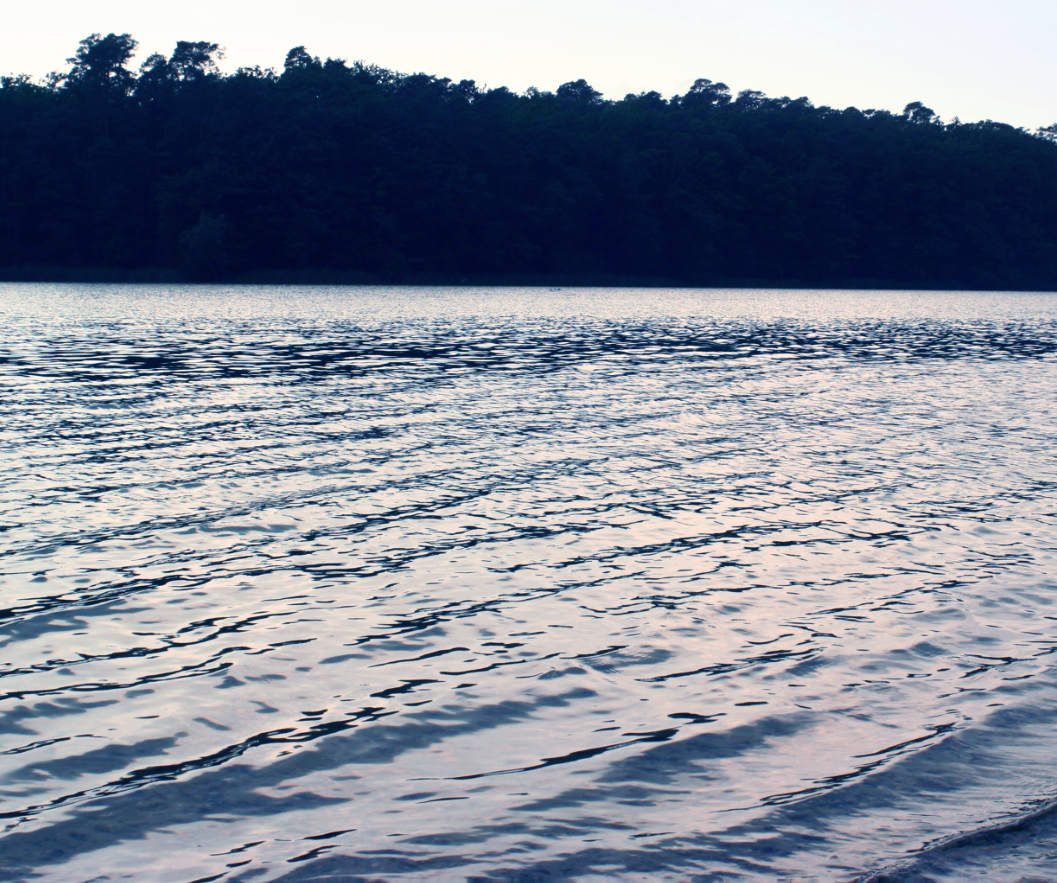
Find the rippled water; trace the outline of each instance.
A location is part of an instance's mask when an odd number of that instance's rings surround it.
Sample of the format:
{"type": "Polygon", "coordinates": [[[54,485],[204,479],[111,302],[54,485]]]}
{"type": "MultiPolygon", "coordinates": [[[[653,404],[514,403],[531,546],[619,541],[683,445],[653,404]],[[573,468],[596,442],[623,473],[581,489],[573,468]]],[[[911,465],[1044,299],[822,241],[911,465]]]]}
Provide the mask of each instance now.
{"type": "Polygon", "coordinates": [[[0,880],[638,879],[931,878],[1057,876],[1057,296],[959,293],[215,288],[0,285],[0,349],[0,880]]]}

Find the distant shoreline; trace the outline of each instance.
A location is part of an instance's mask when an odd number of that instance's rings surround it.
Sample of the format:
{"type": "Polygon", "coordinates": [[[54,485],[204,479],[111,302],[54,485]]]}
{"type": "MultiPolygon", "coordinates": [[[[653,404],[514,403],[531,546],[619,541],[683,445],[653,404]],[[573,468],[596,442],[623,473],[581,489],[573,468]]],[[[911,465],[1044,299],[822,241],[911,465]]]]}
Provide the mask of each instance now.
{"type": "Polygon", "coordinates": [[[523,94],[425,74],[404,74],[360,62],[316,58],[300,46],[290,49],[282,71],[256,68],[221,74],[217,43],[179,41],[169,57],[156,53],[137,71],[127,67],[137,45],[129,34],[92,35],[81,42],[68,71],[40,84],[25,77],[0,77],[0,269],[9,281],[354,285],[376,284],[1057,291],[1057,124],[1031,132],[989,120],[947,122],[919,101],[901,111],[815,106],[808,98],[772,97],[699,77],[685,94],[665,99],[654,91],[607,101],[583,79],[564,83],[553,93],[531,89],[523,94]]]}
{"type": "Polygon", "coordinates": [[[413,273],[389,276],[359,271],[325,270],[275,270],[249,271],[210,279],[192,278],[178,270],[165,268],[148,269],[35,267],[0,268],[0,283],[138,284],[143,285],[226,285],[361,286],[510,287],[744,289],[924,291],[1024,291],[1057,292],[1057,288],[1022,288],[970,285],[957,280],[906,282],[864,279],[837,279],[824,282],[808,282],[792,279],[689,279],[583,273],[555,274],[510,274],[458,276],[447,274],[413,273]]]}

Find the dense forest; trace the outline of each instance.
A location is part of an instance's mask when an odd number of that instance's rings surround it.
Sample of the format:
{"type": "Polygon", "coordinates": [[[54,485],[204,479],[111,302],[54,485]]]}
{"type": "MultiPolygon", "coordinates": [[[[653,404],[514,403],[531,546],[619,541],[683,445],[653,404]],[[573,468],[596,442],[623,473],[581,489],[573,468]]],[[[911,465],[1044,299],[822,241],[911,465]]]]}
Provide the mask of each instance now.
{"type": "Polygon", "coordinates": [[[666,100],[654,91],[608,101],[582,80],[524,94],[421,74],[405,75],[365,64],[313,57],[301,47],[290,50],[282,72],[253,68],[222,75],[214,43],[179,42],[171,56],[152,55],[135,71],[129,68],[137,45],[127,33],[83,40],[67,71],[37,83],[22,75],[0,81],[0,278],[474,282],[649,282],[706,285],[843,285],[1057,290],[1057,127],[1032,133],[991,121],[948,124],[919,102],[901,112],[817,107],[806,99],[772,98],[700,78],[686,94],[666,100]]]}

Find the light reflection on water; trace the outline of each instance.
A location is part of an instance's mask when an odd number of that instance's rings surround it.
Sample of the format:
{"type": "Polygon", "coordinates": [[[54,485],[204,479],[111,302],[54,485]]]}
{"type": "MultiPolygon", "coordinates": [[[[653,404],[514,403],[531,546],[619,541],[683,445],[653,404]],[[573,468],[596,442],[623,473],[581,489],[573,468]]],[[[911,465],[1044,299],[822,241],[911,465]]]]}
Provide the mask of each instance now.
{"type": "Polygon", "coordinates": [[[1056,580],[1057,301],[1054,296],[970,293],[210,288],[0,285],[0,609],[0,879],[296,880],[419,877],[530,879],[606,876],[772,878],[784,874],[852,879],[882,869],[958,880],[977,867],[1057,875],[1057,827],[1047,811],[1057,796],[1056,580]]]}

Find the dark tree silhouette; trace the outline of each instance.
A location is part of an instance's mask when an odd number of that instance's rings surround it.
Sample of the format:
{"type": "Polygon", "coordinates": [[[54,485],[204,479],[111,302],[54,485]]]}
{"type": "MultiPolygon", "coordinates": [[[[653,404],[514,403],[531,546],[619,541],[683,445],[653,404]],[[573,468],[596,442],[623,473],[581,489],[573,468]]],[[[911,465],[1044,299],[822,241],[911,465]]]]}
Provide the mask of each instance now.
{"type": "Polygon", "coordinates": [[[564,101],[588,104],[601,104],[602,94],[594,89],[581,78],[580,80],[565,83],[559,86],[556,92],[557,97],[564,101]]]}
{"type": "Polygon", "coordinates": [[[291,49],[287,55],[284,64],[284,70],[287,71],[300,68],[307,68],[313,66],[319,66],[319,59],[311,56],[306,50],[304,46],[299,46],[291,49]]]}
{"type": "Polygon", "coordinates": [[[224,57],[218,45],[202,41],[196,42],[179,41],[169,61],[169,66],[177,79],[185,82],[198,80],[209,75],[215,75],[220,72],[216,62],[224,57]]]}
{"type": "Polygon", "coordinates": [[[112,33],[104,37],[94,34],[81,41],[75,55],[66,61],[73,66],[65,78],[67,88],[102,95],[109,101],[115,101],[127,95],[133,87],[136,77],[125,67],[133,55],[138,44],[129,34],[116,35],[112,33]]]}
{"type": "Polygon", "coordinates": [[[900,112],[816,107],[806,98],[772,97],[701,78],[681,97],[644,92],[609,102],[583,79],[523,94],[420,73],[405,75],[363,63],[313,57],[303,45],[289,50],[281,72],[256,67],[222,75],[217,43],[180,41],[169,57],[154,53],[134,72],[128,68],[137,43],[127,34],[92,35],[81,42],[67,72],[37,84],[27,77],[0,77],[0,267],[8,278],[141,278],[422,281],[461,280],[644,282],[708,285],[855,285],[1057,289],[1057,124],[1032,133],[991,121],[946,123],[920,101],[900,112]]]}
{"type": "Polygon", "coordinates": [[[729,87],[723,83],[716,83],[706,78],[698,78],[682,99],[682,104],[687,107],[705,107],[724,106],[730,103],[731,99],[729,87]]]}
{"type": "Polygon", "coordinates": [[[910,121],[917,124],[931,124],[940,122],[940,118],[932,109],[927,107],[921,102],[914,102],[909,104],[904,108],[903,115],[910,121]]]}

